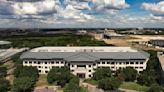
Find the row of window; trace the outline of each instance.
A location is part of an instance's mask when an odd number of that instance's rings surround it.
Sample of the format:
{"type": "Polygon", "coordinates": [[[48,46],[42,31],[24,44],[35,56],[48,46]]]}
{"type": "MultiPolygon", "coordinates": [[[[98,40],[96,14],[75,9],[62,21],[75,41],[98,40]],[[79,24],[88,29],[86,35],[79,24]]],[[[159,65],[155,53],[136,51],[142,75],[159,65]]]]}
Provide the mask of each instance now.
{"type": "MultiPolygon", "coordinates": [[[[143,69],[143,67],[132,67],[135,69],[143,69]]],[[[125,67],[123,67],[116,67],[116,69],[121,69],[125,67]]],[[[111,69],[115,69],[115,67],[110,67],[111,69]]],[[[107,68],[105,67],[97,67],[100,68],[107,68]]]]}
{"type": "Polygon", "coordinates": [[[23,63],[28,64],[26,63],[33,64],[31,63],[36,64],[60,64],[58,63],[63,64],[65,63],[62,61],[61,62],[57,61],[46,62],[34,61],[33,62],[31,61],[27,62],[29,61],[26,61],[23,63]]]}
{"type": "MultiPolygon", "coordinates": [[[[91,70],[88,70],[88,72],[91,72],[91,70]]],[[[74,72],[74,70],[70,70],[73,72],[74,72]]]]}
{"type": "Polygon", "coordinates": [[[65,66],[58,67],[60,66],[54,66],[50,67],[44,66],[46,67],[40,66],[36,67],[38,68],[42,68],[46,69],[57,68],[63,68],[65,66]]]}
{"type": "MultiPolygon", "coordinates": [[[[82,67],[86,68],[86,65],[77,65],[77,67],[82,67]]],[[[88,67],[91,67],[93,65],[88,65],[88,67]]],[[[71,65],[73,67],[76,65],[71,65]]]]}
{"type": "Polygon", "coordinates": [[[119,64],[143,64],[143,62],[98,62],[98,64],[112,64],[110,65],[119,64]]]}

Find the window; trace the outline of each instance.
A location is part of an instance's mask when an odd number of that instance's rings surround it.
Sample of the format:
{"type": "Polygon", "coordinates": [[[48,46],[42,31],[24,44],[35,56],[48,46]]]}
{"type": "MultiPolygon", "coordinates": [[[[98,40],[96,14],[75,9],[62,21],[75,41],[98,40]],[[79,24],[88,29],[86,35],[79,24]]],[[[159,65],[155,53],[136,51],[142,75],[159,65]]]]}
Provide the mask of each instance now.
{"type": "Polygon", "coordinates": [[[115,67],[110,67],[113,69],[115,67]]]}
{"type": "Polygon", "coordinates": [[[100,64],[100,62],[97,63],[100,64]]]}
{"type": "Polygon", "coordinates": [[[105,62],[102,62],[102,64],[105,64],[105,62]]]}
{"type": "Polygon", "coordinates": [[[39,70],[39,73],[41,73],[41,70],[39,70]]]}
{"type": "Polygon", "coordinates": [[[74,70],[70,70],[73,72],[74,72],[74,70]]]}
{"type": "Polygon", "coordinates": [[[88,71],[91,72],[91,70],[88,71]]]}
{"type": "Polygon", "coordinates": [[[143,64],[143,62],[140,62],[140,64],[143,64]]]}
{"type": "Polygon", "coordinates": [[[110,62],[107,62],[107,64],[110,64],[110,62]]]}
{"type": "Polygon", "coordinates": [[[63,62],[60,63],[63,64],[63,62]]]}
{"type": "Polygon", "coordinates": [[[130,64],[134,64],[134,62],[130,62],[130,64]]]}
{"type": "Polygon", "coordinates": [[[126,64],[129,64],[129,62],[126,62],[126,64]]]}
{"type": "Polygon", "coordinates": [[[37,63],[40,64],[40,62],[37,63]]]}
{"type": "Polygon", "coordinates": [[[89,77],[92,77],[90,74],[89,77]]]}
{"type": "Polygon", "coordinates": [[[45,71],[45,73],[48,73],[48,71],[45,71]]]}
{"type": "Polygon", "coordinates": [[[41,68],[41,66],[38,66],[38,68],[41,68]]]}
{"type": "Polygon", "coordinates": [[[138,67],[135,67],[135,69],[138,69],[138,67]]]}
{"type": "Polygon", "coordinates": [[[88,66],[91,67],[91,65],[88,66]]]}
{"type": "Polygon", "coordinates": [[[140,69],[143,69],[143,67],[140,67],[140,69]]]}
{"type": "Polygon", "coordinates": [[[32,64],[31,60],[29,63],[30,64],[32,64]]]}
{"type": "Polygon", "coordinates": [[[56,64],[59,64],[59,62],[56,62],[56,64]]]}
{"type": "Polygon", "coordinates": [[[36,64],[36,61],[34,61],[34,64],[36,64]]]}
{"type": "Polygon", "coordinates": [[[52,64],[54,64],[53,60],[51,63],[52,64]]]}
{"type": "Polygon", "coordinates": [[[47,67],[44,68],[47,69],[47,67]]]}
{"type": "Polygon", "coordinates": [[[135,63],[138,64],[138,62],[135,63]]]}
{"type": "Polygon", "coordinates": [[[98,68],[100,68],[99,66],[98,68]]]}
{"type": "Polygon", "coordinates": [[[44,63],[47,64],[47,62],[44,63]]]}
{"type": "Polygon", "coordinates": [[[26,64],[27,64],[27,61],[23,62],[26,64]]]}
{"type": "Polygon", "coordinates": [[[121,65],[123,63],[120,62],[119,64],[121,65]]]}
{"type": "Polygon", "coordinates": [[[71,66],[74,67],[74,65],[71,66]]]}
{"type": "Polygon", "coordinates": [[[96,66],[95,62],[93,65],[94,66],[96,66]]]}
{"type": "Polygon", "coordinates": [[[111,64],[114,64],[114,62],[111,62],[111,64]]]}

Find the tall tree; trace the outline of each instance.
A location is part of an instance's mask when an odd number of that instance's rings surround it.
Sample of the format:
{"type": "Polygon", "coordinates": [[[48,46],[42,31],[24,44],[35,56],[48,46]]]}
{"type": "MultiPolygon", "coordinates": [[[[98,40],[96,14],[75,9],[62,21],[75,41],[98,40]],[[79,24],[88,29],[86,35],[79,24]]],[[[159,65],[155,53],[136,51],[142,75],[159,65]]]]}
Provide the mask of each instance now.
{"type": "Polygon", "coordinates": [[[96,70],[93,74],[93,79],[96,80],[100,80],[107,77],[111,77],[111,73],[112,75],[111,70],[110,68],[98,68],[100,69],[96,69],[96,70]]]}

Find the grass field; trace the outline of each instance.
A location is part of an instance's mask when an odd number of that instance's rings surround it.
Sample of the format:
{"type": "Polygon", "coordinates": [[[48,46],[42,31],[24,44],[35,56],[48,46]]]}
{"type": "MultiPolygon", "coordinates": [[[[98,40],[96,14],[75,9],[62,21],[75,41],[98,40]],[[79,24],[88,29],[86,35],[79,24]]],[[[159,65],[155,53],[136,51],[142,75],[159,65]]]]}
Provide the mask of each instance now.
{"type": "Polygon", "coordinates": [[[42,86],[46,86],[51,84],[48,84],[47,79],[47,75],[39,75],[39,78],[36,84],[36,87],[42,86]]]}
{"type": "Polygon", "coordinates": [[[120,87],[121,88],[126,89],[135,90],[141,92],[146,92],[148,89],[148,87],[144,86],[142,86],[134,82],[123,82],[120,87]]]}
{"type": "Polygon", "coordinates": [[[88,83],[93,85],[97,85],[98,83],[98,82],[92,79],[88,79],[83,81],[86,83],[88,83]]]}

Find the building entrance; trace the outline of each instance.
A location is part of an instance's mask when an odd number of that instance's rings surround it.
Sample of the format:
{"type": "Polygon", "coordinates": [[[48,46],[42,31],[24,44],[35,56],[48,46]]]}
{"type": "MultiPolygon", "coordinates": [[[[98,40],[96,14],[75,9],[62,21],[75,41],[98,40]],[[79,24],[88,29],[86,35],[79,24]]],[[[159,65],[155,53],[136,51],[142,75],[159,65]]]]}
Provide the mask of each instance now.
{"type": "Polygon", "coordinates": [[[80,78],[84,79],[85,77],[85,73],[77,73],[77,76],[80,78]]]}

